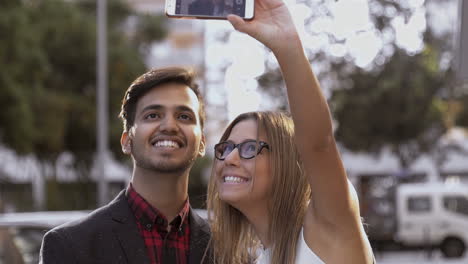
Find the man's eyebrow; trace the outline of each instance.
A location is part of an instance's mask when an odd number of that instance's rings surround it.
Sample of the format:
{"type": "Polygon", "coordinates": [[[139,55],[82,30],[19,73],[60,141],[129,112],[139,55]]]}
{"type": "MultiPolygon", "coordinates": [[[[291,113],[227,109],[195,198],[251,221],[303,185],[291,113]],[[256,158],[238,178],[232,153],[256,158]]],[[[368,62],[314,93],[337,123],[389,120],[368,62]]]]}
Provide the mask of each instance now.
{"type": "Polygon", "coordinates": [[[143,108],[141,112],[141,113],[145,112],[149,110],[161,110],[165,108],[163,105],[157,104],[151,104],[153,105],[149,105],[143,108]]]}
{"type": "MultiPolygon", "coordinates": [[[[159,104],[153,104],[145,107],[141,110],[140,114],[145,112],[149,110],[163,110],[167,108],[166,106],[159,104]]],[[[175,107],[176,111],[182,112],[189,112],[194,115],[195,115],[195,113],[193,109],[189,107],[184,105],[180,105],[180,106],[175,107]]]]}
{"type": "Polygon", "coordinates": [[[184,111],[189,112],[195,115],[195,113],[192,108],[189,107],[184,105],[180,105],[182,106],[177,106],[176,109],[178,111],[184,111]]]}

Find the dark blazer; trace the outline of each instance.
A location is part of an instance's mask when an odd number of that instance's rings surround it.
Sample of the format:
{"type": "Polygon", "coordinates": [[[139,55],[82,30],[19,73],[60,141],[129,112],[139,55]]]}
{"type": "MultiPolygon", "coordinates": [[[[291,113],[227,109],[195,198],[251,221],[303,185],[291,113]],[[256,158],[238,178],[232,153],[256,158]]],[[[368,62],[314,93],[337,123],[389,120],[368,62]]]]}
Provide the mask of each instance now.
{"type": "MultiPolygon", "coordinates": [[[[96,210],[89,215],[82,219],[68,223],[55,228],[46,233],[43,240],[40,253],[40,263],[49,264],[61,263],[88,264],[116,264],[121,263],[134,264],[149,264],[150,262],[143,239],[139,233],[135,218],[128,204],[124,190],[114,200],[107,205],[96,210]]],[[[207,223],[190,208],[190,249],[189,264],[200,264],[207,247],[210,237],[210,231],[207,223]]],[[[207,252],[203,264],[212,263],[209,252],[207,252]]]]}

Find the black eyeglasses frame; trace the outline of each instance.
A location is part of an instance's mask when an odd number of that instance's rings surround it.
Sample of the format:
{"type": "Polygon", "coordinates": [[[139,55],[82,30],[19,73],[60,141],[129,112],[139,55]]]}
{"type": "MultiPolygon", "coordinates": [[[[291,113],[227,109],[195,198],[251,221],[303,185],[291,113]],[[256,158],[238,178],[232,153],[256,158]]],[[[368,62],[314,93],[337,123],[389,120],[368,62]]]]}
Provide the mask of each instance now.
{"type": "Polygon", "coordinates": [[[259,141],[255,140],[251,139],[253,140],[247,140],[242,142],[238,144],[236,144],[230,141],[225,141],[217,143],[214,147],[214,150],[215,158],[222,161],[233,151],[237,148],[238,150],[239,156],[244,159],[251,159],[255,157],[260,154],[264,147],[265,148],[269,150],[270,150],[270,148],[269,144],[263,141],[259,141]],[[241,146],[246,143],[250,143],[253,142],[257,142],[259,145],[257,151],[258,152],[251,157],[243,157],[241,151],[241,146]],[[220,158],[216,156],[217,151],[216,150],[218,146],[222,144],[226,144],[227,143],[231,144],[234,146],[230,152],[224,158],[220,158]]]}

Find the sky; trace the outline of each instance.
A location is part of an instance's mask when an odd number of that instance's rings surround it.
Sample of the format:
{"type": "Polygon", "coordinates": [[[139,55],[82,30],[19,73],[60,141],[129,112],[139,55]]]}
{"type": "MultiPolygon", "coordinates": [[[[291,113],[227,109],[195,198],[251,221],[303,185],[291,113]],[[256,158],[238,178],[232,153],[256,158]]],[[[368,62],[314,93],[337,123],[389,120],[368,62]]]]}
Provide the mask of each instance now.
{"type": "MultiPolygon", "coordinates": [[[[348,0],[330,1],[329,10],[332,16],[321,16],[308,25],[304,25],[305,20],[311,16],[312,12],[308,6],[292,0],[285,0],[291,13],[306,50],[313,52],[324,51],[331,56],[339,57],[348,56],[352,57],[357,66],[364,68],[369,66],[379,52],[389,55],[394,51],[384,45],[395,40],[396,44],[411,53],[417,53],[423,49],[422,35],[426,28],[426,12],[430,12],[437,26],[442,32],[444,28],[452,27],[456,21],[457,9],[456,1],[447,1],[443,7],[444,12],[440,12],[440,6],[426,5],[424,0],[413,0],[404,2],[413,10],[413,14],[407,21],[401,16],[397,15],[395,10],[389,9],[382,12],[395,13],[395,17],[391,22],[396,34],[377,31],[369,19],[369,3],[365,0],[348,0]],[[333,35],[340,43],[331,45],[327,33],[333,35]]],[[[257,41],[243,34],[234,31],[229,23],[225,21],[207,21],[206,48],[206,65],[213,75],[224,74],[225,81],[224,86],[227,97],[228,120],[232,120],[236,116],[242,112],[258,110],[265,107],[257,88],[257,82],[255,78],[261,75],[265,70],[264,60],[267,55],[270,62],[275,61],[257,41]],[[228,35],[227,42],[216,41],[212,36],[219,34],[220,31],[228,35]],[[222,70],[227,67],[226,71],[222,70]]],[[[327,87],[322,87],[325,91],[327,87]]]]}

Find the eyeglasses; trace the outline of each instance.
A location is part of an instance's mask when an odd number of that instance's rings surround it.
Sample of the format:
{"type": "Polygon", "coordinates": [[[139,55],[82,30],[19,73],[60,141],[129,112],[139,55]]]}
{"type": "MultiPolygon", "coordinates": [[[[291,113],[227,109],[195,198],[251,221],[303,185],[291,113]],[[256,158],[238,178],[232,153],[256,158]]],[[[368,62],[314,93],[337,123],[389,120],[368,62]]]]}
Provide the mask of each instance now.
{"type": "Polygon", "coordinates": [[[216,144],[214,148],[215,152],[215,157],[219,160],[223,160],[237,147],[239,154],[241,158],[246,159],[253,159],[256,155],[260,154],[263,148],[270,149],[269,145],[266,142],[253,140],[247,140],[243,142],[238,144],[227,141],[216,144]]]}

